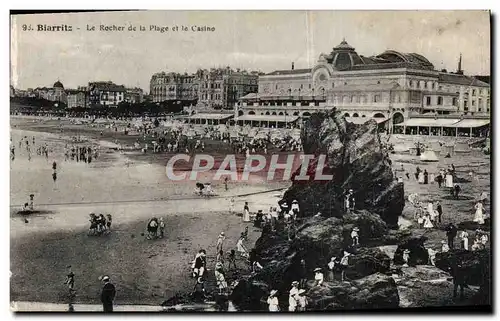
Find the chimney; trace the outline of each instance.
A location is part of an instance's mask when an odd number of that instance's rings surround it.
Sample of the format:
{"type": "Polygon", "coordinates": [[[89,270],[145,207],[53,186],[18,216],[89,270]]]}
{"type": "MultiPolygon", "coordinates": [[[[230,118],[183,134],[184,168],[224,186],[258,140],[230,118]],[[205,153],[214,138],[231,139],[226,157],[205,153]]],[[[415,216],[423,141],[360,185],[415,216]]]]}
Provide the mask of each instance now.
{"type": "Polygon", "coordinates": [[[294,70],[294,62],[292,62],[291,70],[294,70]]]}

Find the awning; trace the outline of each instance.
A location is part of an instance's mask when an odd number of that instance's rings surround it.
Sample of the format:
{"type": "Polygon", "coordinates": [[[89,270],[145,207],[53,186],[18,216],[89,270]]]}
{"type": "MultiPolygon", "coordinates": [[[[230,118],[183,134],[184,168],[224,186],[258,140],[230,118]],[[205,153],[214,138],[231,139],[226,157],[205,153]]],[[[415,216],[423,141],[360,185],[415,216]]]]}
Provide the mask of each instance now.
{"type": "Polygon", "coordinates": [[[431,118],[412,118],[410,119],[409,119],[403,123],[397,124],[398,126],[417,127],[417,126],[422,127],[453,127],[451,126],[459,121],[459,119],[451,119],[443,118],[439,119],[431,118]]]}
{"type": "Polygon", "coordinates": [[[268,122],[266,121],[273,122],[285,122],[289,123],[294,122],[300,117],[296,116],[274,115],[242,115],[235,119],[235,121],[261,121],[268,122]]]}
{"type": "Polygon", "coordinates": [[[204,119],[221,120],[228,119],[234,116],[232,115],[234,114],[219,114],[201,113],[197,113],[199,114],[195,114],[188,117],[190,119],[204,119]]]}
{"type": "Polygon", "coordinates": [[[449,127],[460,128],[475,128],[485,126],[490,124],[490,120],[486,119],[464,119],[456,123],[449,127]]]}
{"type": "Polygon", "coordinates": [[[371,119],[375,120],[378,124],[384,122],[388,120],[388,118],[376,118],[358,117],[345,117],[346,121],[356,124],[363,124],[367,122],[367,121],[371,119]]]}

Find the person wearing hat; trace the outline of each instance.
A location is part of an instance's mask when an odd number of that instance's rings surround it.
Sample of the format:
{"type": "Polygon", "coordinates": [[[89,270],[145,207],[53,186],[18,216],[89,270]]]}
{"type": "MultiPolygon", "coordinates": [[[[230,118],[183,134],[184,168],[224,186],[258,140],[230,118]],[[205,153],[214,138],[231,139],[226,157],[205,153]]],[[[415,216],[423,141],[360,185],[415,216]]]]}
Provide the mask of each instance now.
{"type": "Polygon", "coordinates": [[[241,233],[241,235],[236,244],[238,253],[242,256],[240,257],[248,257],[249,255],[248,251],[243,243],[244,239],[245,241],[244,233],[241,233]]]}
{"type": "Polygon", "coordinates": [[[73,296],[74,292],[75,292],[74,287],[75,278],[74,280],[75,275],[72,271],[72,266],[70,265],[67,266],[68,271],[68,275],[67,273],[65,284],[68,285],[69,295],[70,297],[73,296]]]}
{"type": "Polygon", "coordinates": [[[450,249],[446,241],[442,240],[441,243],[442,243],[441,252],[444,253],[448,252],[450,249]]]}
{"type": "Polygon", "coordinates": [[[307,296],[305,294],[306,290],[302,289],[301,288],[298,292],[297,296],[298,298],[298,311],[302,312],[307,310],[306,309],[308,304],[307,296]]]}
{"type": "Polygon", "coordinates": [[[410,251],[409,249],[405,249],[403,252],[403,259],[404,263],[403,265],[404,267],[408,267],[408,263],[409,259],[410,251]]]}
{"type": "Polygon", "coordinates": [[[269,306],[269,311],[272,312],[278,312],[280,311],[279,306],[279,302],[277,296],[276,298],[276,294],[279,292],[276,290],[271,290],[267,302],[269,306]]]}
{"type": "Polygon", "coordinates": [[[193,273],[194,277],[202,277],[206,268],[206,251],[201,249],[195,259],[193,273]]]}
{"type": "Polygon", "coordinates": [[[103,305],[103,312],[113,312],[113,302],[115,298],[116,294],[116,290],[114,285],[110,282],[110,280],[109,276],[105,276],[101,279],[104,284],[101,294],[101,301],[103,305]]]}
{"type": "Polygon", "coordinates": [[[243,212],[243,222],[250,222],[250,215],[248,202],[245,202],[243,212]]]}
{"type": "Polygon", "coordinates": [[[30,200],[29,205],[29,210],[33,211],[34,209],[34,194],[30,194],[29,196],[30,200]]]}
{"type": "Polygon", "coordinates": [[[219,235],[217,239],[216,248],[216,252],[218,253],[223,250],[223,243],[225,239],[225,234],[222,230],[219,235]]]}
{"type": "Polygon", "coordinates": [[[353,189],[349,189],[345,196],[345,208],[346,212],[351,212],[349,211],[354,210],[355,204],[354,192],[353,189]]]}
{"type": "Polygon", "coordinates": [[[217,284],[219,290],[219,294],[222,295],[226,294],[227,286],[227,282],[226,282],[222,263],[218,262],[215,267],[215,276],[217,284]]]}
{"type": "Polygon", "coordinates": [[[159,238],[163,238],[164,236],[165,225],[164,221],[162,217],[160,217],[159,220],[159,238]]]}
{"type": "Polygon", "coordinates": [[[344,282],[345,278],[345,271],[349,265],[348,258],[350,255],[350,253],[346,251],[345,250],[342,258],[340,262],[341,276],[341,281],[344,282]]]}
{"type": "Polygon", "coordinates": [[[338,266],[338,264],[341,262],[338,262],[336,257],[332,257],[330,261],[327,265],[328,269],[328,280],[331,282],[333,282],[335,278],[335,271],[338,266]]]}
{"type": "Polygon", "coordinates": [[[468,250],[469,239],[469,235],[467,231],[465,230],[464,230],[460,232],[459,237],[461,241],[462,248],[465,250],[468,250]]]}
{"type": "Polygon", "coordinates": [[[289,207],[286,201],[284,202],[280,205],[279,219],[280,218],[284,218],[285,213],[288,213],[289,211],[289,207]]]}
{"type": "Polygon", "coordinates": [[[351,233],[352,243],[353,246],[358,246],[359,244],[359,236],[358,231],[359,233],[359,229],[358,227],[354,227],[351,233]]]}
{"type": "Polygon", "coordinates": [[[323,284],[324,278],[323,273],[321,271],[322,269],[318,267],[319,268],[314,269],[315,275],[314,280],[315,278],[316,284],[317,286],[321,286],[323,284]]]}
{"type": "Polygon", "coordinates": [[[434,266],[435,264],[436,251],[432,248],[428,248],[429,262],[429,264],[434,266]]]}
{"type": "Polygon", "coordinates": [[[449,223],[445,230],[446,230],[446,233],[448,241],[448,245],[450,249],[453,249],[454,247],[454,240],[457,235],[458,231],[457,227],[452,223],[449,223]]]}
{"type": "Polygon", "coordinates": [[[295,220],[299,214],[300,212],[300,210],[299,205],[297,200],[293,200],[291,207],[291,210],[293,214],[292,218],[295,220]]]}
{"type": "Polygon", "coordinates": [[[289,292],[289,312],[295,312],[298,304],[297,299],[298,299],[297,296],[299,291],[298,286],[299,286],[299,282],[297,281],[293,281],[291,285],[293,286],[289,292]]]}

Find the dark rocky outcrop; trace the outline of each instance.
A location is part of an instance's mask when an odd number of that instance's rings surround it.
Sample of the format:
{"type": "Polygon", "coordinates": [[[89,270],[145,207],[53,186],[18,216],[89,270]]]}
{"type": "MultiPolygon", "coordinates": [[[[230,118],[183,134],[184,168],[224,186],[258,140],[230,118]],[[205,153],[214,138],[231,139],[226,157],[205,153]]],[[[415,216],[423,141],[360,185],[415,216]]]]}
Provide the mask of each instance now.
{"type": "Polygon", "coordinates": [[[429,256],[428,251],[425,247],[424,244],[427,239],[423,236],[418,237],[411,237],[399,244],[397,249],[394,255],[394,264],[400,265],[404,264],[403,257],[403,253],[405,249],[410,250],[408,265],[412,266],[421,265],[425,265],[429,263],[429,256]]]}
{"type": "Polygon", "coordinates": [[[391,162],[378,134],[377,123],[372,120],[360,125],[347,122],[340,112],[334,111],[327,113],[316,113],[305,123],[301,136],[305,154],[316,155],[326,155],[326,161],[325,168],[319,172],[328,175],[333,175],[333,179],[326,181],[317,181],[313,179],[318,168],[319,156],[312,160],[309,164],[307,172],[311,179],[307,181],[297,180],[296,176],[300,173],[301,167],[292,176],[293,185],[287,190],[283,199],[290,204],[293,199],[297,199],[301,207],[301,214],[310,216],[315,215],[318,211],[328,216],[342,217],[343,213],[343,193],[349,189],[353,189],[356,202],[356,209],[366,209],[381,216],[384,221],[391,227],[396,227],[398,218],[401,214],[405,203],[403,184],[398,182],[393,175],[391,167],[391,162]]]}
{"type": "Polygon", "coordinates": [[[307,293],[311,310],[326,310],[341,309],[345,310],[350,309],[354,310],[361,309],[374,309],[395,308],[399,308],[399,297],[397,288],[395,282],[392,277],[377,273],[365,277],[351,282],[326,282],[321,286],[313,286],[307,293]]]}
{"type": "MultiPolygon", "coordinates": [[[[255,244],[254,251],[265,268],[258,273],[240,282],[233,292],[231,299],[239,308],[247,310],[262,307],[261,294],[268,290],[275,289],[279,291],[280,301],[287,302],[287,294],[292,282],[300,279],[302,271],[300,262],[303,258],[306,263],[307,280],[312,280],[314,275],[313,268],[320,267],[326,270],[327,264],[332,256],[341,257],[345,249],[352,253],[346,273],[346,277],[350,280],[365,278],[376,273],[388,273],[391,259],[383,252],[377,248],[366,248],[364,243],[382,243],[388,232],[387,225],[378,215],[364,210],[354,212],[341,218],[333,217],[315,217],[305,218],[297,229],[295,237],[292,241],[288,241],[286,234],[280,231],[273,233],[265,231],[255,244]],[[360,229],[360,247],[353,248],[350,233],[354,225],[360,229]],[[253,298],[248,298],[250,292],[253,298]]],[[[367,306],[371,303],[358,303],[363,301],[359,293],[349,301],[356,306],[367,306]]]]}
{"type": "Polygon", "coordinates": [[[453,282],[479,286],[479,290],[475,298],[475,304],[482,305],[491,305],[491,267],[490,256],[491,254],[489,249],[475,251],[455,250],[444,253],[440,253],[436,254],[435,265],[441,269],[450,273],[455,278],[453,282]]]}
{"type": "Polygon", "coordinates": [[[357,279],[376,273],[389,273],[390,270],[391,258],[381,250],[377,248],[360,248],[350,257],[349,268],[345,274],[348,279],[357,279]]]}

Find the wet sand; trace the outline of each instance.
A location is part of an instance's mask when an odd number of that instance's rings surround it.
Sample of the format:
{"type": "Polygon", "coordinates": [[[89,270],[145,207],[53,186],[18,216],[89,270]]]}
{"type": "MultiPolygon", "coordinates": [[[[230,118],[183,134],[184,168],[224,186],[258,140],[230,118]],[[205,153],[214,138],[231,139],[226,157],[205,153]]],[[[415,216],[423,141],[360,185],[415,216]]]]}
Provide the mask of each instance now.
{"type": "MultiPolygon", "coordinates": [[[[178,292],[190,292],[195,282],[190,276],[190,262],[201,247],[208,251],[208,268],[212,270],[215,263],[215,243],[218,234],[224,230],[227,236],[225,249],[235,248],[238,235],[249,226],[249,239],[247,244],[250,248],[261,233],[248,223],[243,223],[240,216],[229,212],[229,197],[241,194],[251,194],[235,199],[235,210],[241,213],[245,200],[249,202],[251,210],[266,209],[277,202],[276,192],[258,194],[270,188],[262,184],[231,183],[227,192],[220,186],[215,186],[219,197],[201,198],[193,194],[194,182],[175,184],[167,180],[163,166],[155,162],[133,161],[117,152],[105,153],[90,164],[71,162],[64,162],[62,154],[56,152],[46,160],[40,156],[34,156],[30,163],[24,153],[19,151],[11,165],[11,300],[67,303],[67,288],[64,284],[67,265],[72,265],[75,275],[76,303],[98,303],[101,286],[98,277],[105,274],[110,276],[117,288],[116,304],[158,304],[178,292]],[[87,236],[89,212],[113,214],[112,232],[109,236],[93,237],[87,236]],[[153,216],[165,218],[166,234],[165,239],[147,240],[141,235],[145,230],[147,221],[153,216]],[[46,212],[24,217],[18,216],[17,211],[30,193],[35,193],[35,207],[46,212]],[[58,180],[53,183],[51,164],[55,158],[58,163],[58,180]]],[[[21,135],[36,135],[36,142],[47,141],[55,146],[64,143],[64,134],[57,133],[57,128],[43,132],[41,127],[35,132],[17,132],[26,125],[15,127],[12,133],[14,140],[21,135]]],[[[213,289],[215,285],[213,270],[208,272],[207,289],[213,289]]],[[[248,269],[244,261],[240,259],[237,263],[241,269],[248,269]]],[[[95,137],[101,138],[98,131],[95,137]]]]}

